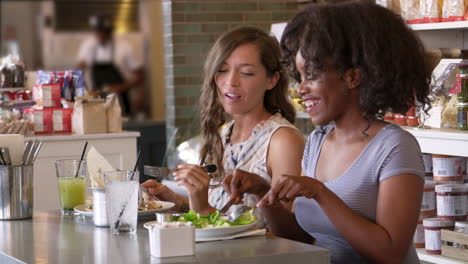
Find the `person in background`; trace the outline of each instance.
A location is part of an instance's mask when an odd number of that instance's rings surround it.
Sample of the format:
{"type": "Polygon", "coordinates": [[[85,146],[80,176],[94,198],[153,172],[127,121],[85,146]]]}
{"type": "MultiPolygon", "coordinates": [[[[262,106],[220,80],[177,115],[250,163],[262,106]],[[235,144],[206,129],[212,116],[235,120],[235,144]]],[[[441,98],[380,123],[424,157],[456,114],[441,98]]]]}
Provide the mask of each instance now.
{"type": "Polygon", "coordinates": [[[83,42],[80,47],[78,57],[78,69],[85,70],[89,73],[92,85],[91,94],[104,96],[108,93],[118,93],[124,115],[135,114],[143,112],[145,97],[143,82],[145,78],[144,74],[143,65],[137,59],[133,53],[131,47],[124,41],[113,36],[113,22],[109,17],[100,15],[95,15],[90,17],[90,25],[94,32],[94,35],[83,42]]]}
{"type": "MultiPolygon", "coordinates": [[[[425,68],[424,48],[419,40],[398,15],[378,5],[364,2],[347,2],[334,4],[314,4],[295,15],[285,29],[281,42],[284,61],[299,84],[298,90],[312,122],[319,126],[308,138],[302,161],[302,174],[281,174],[257,205],[261,208],[272,208],[279,201],[294,201],[294,213],[279,209],[272,211],[269,220],[275,234],[291,239],[308,242],[314,237],[317,246],[331,249],[331,263],[419,263],[412,241],[420,210],[424,181],[424,168],[420,148],[415,138],[408,132],[396,125],[382,121],[386,111],[405,113],[415,102],[424,112],[430,108],[429,92],[430,74],[425,68]]],[[[248,186],[239,187],[235,182],[226,183],[231,194],[242,195],[248,186]]]]}
{"type": "MultiPolygon", "coordinates": [[[[216,164],[221,175],[236,179],[240,176],[251,187],[243,199],[235,198],[244,204],[253,206],[258,202],[259,194],[264,194],[269,188],[268,186],[283,174],[300,174],[300,161],[304,146],[304,137],[292,124],[295,119],[295,112],[287,96],[288,80],[281,66],[280,59],[280,49],[277,41],[262,30],[252,27],[241,27],[221,35],[212,48],[206,60],[204,69],[205,75],[200,102],[201,106],[201,119],[204,142],[202,147],[200,164],[216,164]],[[230,117],[232,121],[226,122],[226,114],[230,117]]],[[[189,204],[191,209],[203,215],[208,215],[223,207],[230,199],[229,194],[221,187],[209,190],[210,177],[199,165],[181,164],[174,173],[176,183],[185,187],[188,192],[189,199],[177,195],[166,186],[160,184],[152,179],[142,184],[151,192],[163,200],[174,201],[179,209],[184,204],[189,204]]],[[[264,221],[260,209],[257,215],[262,226],[264,221]]],[[[289,211],[292,204],[286,201],[282,206],[289,211]]]]}

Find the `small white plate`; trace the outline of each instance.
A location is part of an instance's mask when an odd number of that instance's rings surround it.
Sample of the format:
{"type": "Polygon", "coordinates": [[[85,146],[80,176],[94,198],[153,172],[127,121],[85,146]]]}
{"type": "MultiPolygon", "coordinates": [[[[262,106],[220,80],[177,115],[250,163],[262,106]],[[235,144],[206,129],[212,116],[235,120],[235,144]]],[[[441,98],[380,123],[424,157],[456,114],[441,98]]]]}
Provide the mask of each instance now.
{"type": "MultiPolygon", "coordinates": [[[[175,206],[175,204],[171,202],[162,201],[158,201],[162,206],[161,208],[157,209],[143,211],[139,211],[137,216],[142,218],[144,217],[155,216],[154,214],[158,212],[161,212],[170,209],[175,206]]],[[[79,205],[74,207],[74,211],[86,216],[93,216],[93,211],[86,211],[84,205],[79,205]]]]}
{"type": "MultiPolygon", "coordinates": [[[[218,238],[227,237],[231,235],[240,233],[247,230],[256,225],[257,221],[253,222],[253,223],[245,225],[240,225],[225,227],[204,228],[202,229],[197,228],[195,231],[196,241],[218,240],[218,238]]],[[[157,222],[155,221],[152,221],[144,223],[144,227],[148,229],[153,224],[157,222]]]]}
{"type": "Polygon", "coordinates": [[[81,214],[85,216],[91,216],[92,218],[93,214],[93,210],[89,211],[86,210],[84,205],[82,204],[83,205],[78,205],[74,207],[74,211],[81,214]]]}
{"type": "Polygon", "coordinates": [[[138,216],[141,217],[155,216],[155,213],[164,211],[170,209],[175,206],[175,204],[171,202],[163,201],[156,201],[162,205],[162,207],[158,209],[149,210],[145,211],[140,211],[138,212],[138,216]]]}

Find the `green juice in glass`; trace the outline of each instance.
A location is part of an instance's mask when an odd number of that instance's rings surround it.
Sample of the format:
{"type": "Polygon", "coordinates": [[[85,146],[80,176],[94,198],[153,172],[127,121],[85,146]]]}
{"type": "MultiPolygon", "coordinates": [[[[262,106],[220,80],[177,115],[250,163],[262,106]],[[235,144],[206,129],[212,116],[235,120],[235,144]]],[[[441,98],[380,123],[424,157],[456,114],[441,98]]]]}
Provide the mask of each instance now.
{"type": "Polygon", "coordinates": [[[80,205],[85,203],[85,195],[86,185],[84,177],[58,177],[59,194],[61,205],[62,211],[73,211],[75,206],[80,205]]]}

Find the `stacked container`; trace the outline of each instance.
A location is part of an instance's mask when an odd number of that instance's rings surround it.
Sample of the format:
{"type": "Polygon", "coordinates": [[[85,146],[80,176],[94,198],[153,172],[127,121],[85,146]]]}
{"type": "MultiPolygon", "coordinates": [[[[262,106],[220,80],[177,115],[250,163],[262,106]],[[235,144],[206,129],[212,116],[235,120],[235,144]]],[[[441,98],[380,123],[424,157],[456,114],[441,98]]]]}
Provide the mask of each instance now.
{"type": "Polygon", "coordinates": [[[458,184],[464,182],[464,178],[466,162],[464,157],[460,157],[444,155],[438,155],[434,154],[432,159],[433,165],[433,170],[434,180],[439,184],[458,184]]]}

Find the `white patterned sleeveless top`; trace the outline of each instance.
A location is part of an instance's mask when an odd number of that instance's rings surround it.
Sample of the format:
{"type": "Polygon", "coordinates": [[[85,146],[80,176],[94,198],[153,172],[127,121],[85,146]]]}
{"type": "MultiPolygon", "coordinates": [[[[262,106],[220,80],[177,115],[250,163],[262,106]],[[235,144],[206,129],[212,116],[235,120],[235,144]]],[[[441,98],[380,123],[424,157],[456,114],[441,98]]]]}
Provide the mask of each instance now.
{"type": "MultiPolygon", "coordinates": [[[[230,144],[228,140],[234,124],[234,121],[229,122],[227,126],[222,131],[221,135],[224,148],[223,163],[225,172],[233,171],[236,169],[241,169],[248,172],[257,174],[271,184],[271,175],[269,175],[267,167],[267,152],[271,137],[276,130],[282,127],[290,127],[297,130],[298,129],[278,113],[267,120],[260,122],[255,126],[249,139],[244,142],[236,144],[230,144]]],[[[225,205],[228,200],[228,194],[221,186],[211,190],[209,197],[209,203],[219,210],[225,205]]],[[[255,206],[257,202],[255,195],[249,194],[244,194],[243,204],[250,206],[255,206]]],[[[259,227],[265,227],[266,224],[260,209],[256,211],[259,227]]],[[[232,212],[239,205],[233,205],[227,213],[232,212]]]]}

